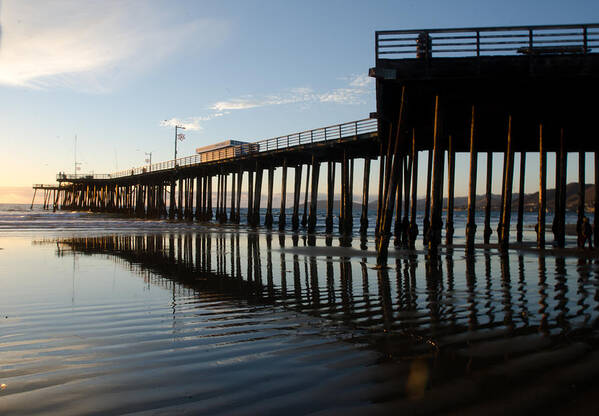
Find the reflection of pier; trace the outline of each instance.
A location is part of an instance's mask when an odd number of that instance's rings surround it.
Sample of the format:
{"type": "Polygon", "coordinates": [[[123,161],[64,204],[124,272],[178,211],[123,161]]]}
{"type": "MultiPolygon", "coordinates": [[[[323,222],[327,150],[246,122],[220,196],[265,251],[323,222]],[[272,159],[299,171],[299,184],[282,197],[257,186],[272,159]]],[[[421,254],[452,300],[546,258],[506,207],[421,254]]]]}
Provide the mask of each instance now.
{"type": "Polygon", "coordinates": [[[589,275],[596,275],[591,263],[583,259],[568,267],[564,258],[539,258],[540,264],[527,262],[520,256],[512,262],[509,255],[498,256],[488,251],[471,257],[433,256],[424,261],[415,255],[397,260],[395,270],[372,270],[365,263],[353,261],[349,258],[317,257],[300,247],[285,247],[284,240],[273,239],[272,235],[227,233],[188,233],[177,234],[134,236],[126,235],[65,239],[58,242],[59,252],[62,256],[70,250],[86,254],[106,254],[139,272],[152,283],[171,288],[173,284],[191,291],[204,292],[276,305],[348,325],[384,339],[408,355],[416,350],[431,351],[440,349],[459,350],[483,342],[492,343],[508,337],[536,337],[539,333],[554,336],[583,336],[597,321],[598,307],[597,303],[598,289],[590,283],[589,275]],[[566,272],[575,268],[579,274],[580,279],[566,279],[566,272]]]}
{"type": "MultiPolygon", "coordinates": [[[[527,152],[538,153],[540,160],[537,247],[545,247],[547,196],[547,152],[555,152],[555,172],[556,194],[552,229],[558,246],[565,246],[566,178],[568,152],[579,153],[578,230],[584,230],[586,152],[595,152],[595,194],[599,194],[599,158],[593,132],[596,107],[588,104],[598,94],[599,54],[599,24],[580,25],[386,31],[376,33],[376,62],[370,73],[376,80],[377,104],[376,120],[368,119],[287,135],[250,144],[245,148],[210,151],[210,158],[197,155],[106,175],[58,175],[60,204],[64,208],[124,213],[138,217],[209,221],[240,223],[243,183],[247,184],[247,222],[254,227],[259,226],[263,175],[268,173],[266,207],[263,223],[268,229],[274,227],[273,190],[275,170],[280,174],[282,199],[278,219],[279,229],[284,230],[288,224],[286,211],[288,168],[293,168],[293,202],[290,227],[295,231],[304,226],[309,234],[315,233],[319,176],[326,166],[327,200],[326,233],[333,232],[333,206],[335,190],[340,188],[339,234],[353,234],[353,198],[354,160],[363,161],[364,171],[360,232],[366,232],[371,159],[379,158],[377,219],[375,229],[380,266],[386,264],[388,245],[393,233],[397,245],[413,248],[420,230],[425,244],[434,252],[442,241],[444,188],[447,183],[447,213],[445,219],[445,244],[452,245],[454,232],[453,213],[456,152],[470,152],[470,174],[466,239],[468,248],[474,247],[476,184],[479,154],[486,158],[486,200],[483,236],[487,245],[492,234],[490,219],[494,151],[503,154],[501,203],[497,232],[499,247],[508,248],[513,206],[517,206],[516,241],[523,240],[523,199],[527,152]],[[426,210],[422,224],[417,224],[417,189],[419,153],[426,150],[426,210]],[[512,203],[517,152],[519,156],[519,199],[512,203]],[[340,179],[337,184],[334,173],[339,162],[340,179]],[[303,214],[299,212],[303,193],[303,214]]],[[[599,243],[599,198],[595,198],[595,244],[599,243]]]]}

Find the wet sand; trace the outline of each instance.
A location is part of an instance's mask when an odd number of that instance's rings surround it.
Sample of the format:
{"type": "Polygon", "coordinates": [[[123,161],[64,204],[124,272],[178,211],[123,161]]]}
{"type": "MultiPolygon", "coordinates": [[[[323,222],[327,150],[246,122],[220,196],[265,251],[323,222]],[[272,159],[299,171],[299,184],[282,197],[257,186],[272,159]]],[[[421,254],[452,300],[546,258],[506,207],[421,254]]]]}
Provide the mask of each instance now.
{"type": "Polygon", "coordinates": [[[506,414],[596,412],[599,374],[599,269],[595,258],[549,249],[542,254],[529,247],[502,255],[493,247],[478,250],[468,257],[459,245],[429,257],[424,251],[392,250],[388,269],[374,270],[373,248],[362,251],[356,238],[351,248],[326,245],[326,237],[317,236],[314,247],[290,234],[238,232],[231,228],[181,226],[179,231],[138,227],[127,222],[126,232],[112,233],[81,229],[0,233],[0,314],[0,386],[0,414],[342,414],[506,414]]]}

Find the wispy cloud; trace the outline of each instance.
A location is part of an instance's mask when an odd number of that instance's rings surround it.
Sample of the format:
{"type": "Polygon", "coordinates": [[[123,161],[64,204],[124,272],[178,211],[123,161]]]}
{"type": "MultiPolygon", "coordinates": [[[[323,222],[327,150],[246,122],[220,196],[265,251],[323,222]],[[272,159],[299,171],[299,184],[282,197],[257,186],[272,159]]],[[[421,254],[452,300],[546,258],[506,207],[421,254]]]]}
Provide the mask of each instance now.
{"type": "Polygon", "coordinates": [[[319,92],[307,87],[292,88],[279,93],[259,96],[251,95],[242,96],[216,102],[207,108],[213,112],[205,116],[199,116],[183,118],[173,118],[160,122],[160,126],[171,127],[178,125],[183,126],[190,130],[202,130],[204,122],[229,114],[236,111],[262,107],[293,104],[300,104],[304,106],[316,103],[328,103],[348,105],[364,104],[367,98],[374,95],[374,80],[366,75],[359,74],[344,78],[345,83],[344,87],[319,92]]]}
{"type": "Polygon", "coordinates": [[[364,103],[366,97],[374,92],[373,87],[373,79],[365,75],[355,75],[348,78],[347,86],[326,91],[318,92],[306,87],[294,88],[284,92],[263,96],[255,96],[249,95],[216,102],[209,108],[216,111],[222,111],[226,110],[231,111],[278,105],[300,103],[332,103],[353,105],[364,103]]]}
{"type": "Polygon", "coordinates": [[[109,91],[118,80],[158,62],[188,43],[189,39],[209,39],[204,34],[211,33],[210,39],[222,39],[229,30],[226,22],[203,19],[187,21],[178,18],[176,24],[172,24],[175,18],[174,12],[159,10],[149,2],[125,0],[81,1],[77,0],[35,1],[6,1],[2,2],[2,43],[0,51],[0,84],[31,88],[49,88],[58,86],[97,92],[109,91]]]}
{"type": "Polygon", "coordinates": [[[175,118],[164,120],[160,122],[160,126],[166,127],[170,127],[181,126],[188,130],[198,131],[203,129],[202,123],[211,120],[215,118],[221,117],[229,113],[226,111],[224,112],[219,112],[211,114],[207,116],[197,117],[175,118]]]}

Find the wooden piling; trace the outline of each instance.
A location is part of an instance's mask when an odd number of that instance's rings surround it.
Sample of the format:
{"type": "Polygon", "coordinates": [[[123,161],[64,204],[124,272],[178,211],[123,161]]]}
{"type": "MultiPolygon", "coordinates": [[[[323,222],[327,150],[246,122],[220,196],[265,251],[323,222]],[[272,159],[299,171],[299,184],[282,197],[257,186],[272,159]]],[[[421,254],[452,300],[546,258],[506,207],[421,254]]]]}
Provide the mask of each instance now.
{"type": "Polygon", "coordinates": [[[580,150],[578,160],[579,158],[579,191],[578,189],[579,198],[577,210],[577,226],[576,228],[578,237],[578,246],[580,247],[584,242],[580,237],[582,233],[583,222],[583,218],[585,215],[585,193],[586,189],[585,178],[585,152],[580,150]]]}
{"type": "Polygon", "coordinates": [[[211,176],[207,176],[207,185],[206,194],[207,198],[206,209],[206,214],[205,218],[206,222],[211,220],[213,215],[212,206],[212,176],[210,175],[211,176]]]}
{"type": "Polygon", "coordinates": [[[181,220],[183,216],[183,182],[184,182],[183,178],[180,178],[178,182],[178,201],[177,208],[178,206],[177,215],[177,220],[181,220]]]}
{"type": "Polygon", "coordinates": [[[284,230],[286,225],[286,201],[287,197],[286,193],[287,185],[287,160],[285,159],[283,160],[282,173],[281,196],[281,202],[279,214],[279,230],[284,230]]]}
{"type": "Polygon", "coordinates": [[[509,244],[509,233],[511,213],[513,178],[513,171],[514,153],[512,145],[511,131],[512,127],[512,118],[510,114],[508,118],[508,124],[506,161],[507,165],[505,172],[505,192],[503,202],[504,203],[502,212],[500,245],[502,249],[507,249],[509,244]]]}
{"type": "Polygon", "coordinates": [[[595,172],[594,189],[594,223],[593,228],[594,242],[595,248],[599,247],[599,151],[594,151],[594,168],[595,172]]]}
{"type": "Polygon", "coordinates": [[[312,172],[311,193],[310,208],[309,212],[308,225],[308,233],[315,233],[317,218],[318,187],[320,166],[320,163],[314,155],[312,157],[312,172]]]}
{"type": "Polygon", "coordinates": [[[455,172],[455,152],[452,135],[449,135],[448,146],[448,187],[447,208],[446,231],[446,245],[452,245],[454,232],[453,220],[454,214],[454,194],[455,172]]]}
{"type": "Polygon", "coordinates": [[[243,176],[243,172],[242,168],[240,168],[238,173],[237,186],[237,196],[236,194],[237,199],[236,206],[237,212],[235,216],[235,223],[239,224],[241,219],[240,211],[241,209],[241,200],[242,188],[243,176]]]}
{"type": "Polygon", "coordinates": [[[432,172],[433,154],[432,149],[429,149],[427,159],[427,178],[425,200],[425,211],[423,221],[423,243],[428,246],[428,237],[430,226],[430,215],[431,193],[432,172]]]}
{"type": "MultiPolygon", "coordinates": [[[[168,213],[168,217],[172,220],[176,219],[175,218],[175,213],[177,210],[177,205],[175,202],[175,194],[177,187],[177,183],[176,179],[172,179],[170,185],[171,190],[170,195],[170,199],[168,213]]],[[[131,190],[130,188],[128,193],[129,199],[129,201],[128,206],[131,207],[131,190]]]]}
{"type": "Polygon", "coordinates": [[[292,230],[294,231],[298,230],[299,226],[299,204],[301,192],[301,182],[302,164],[295,166],[294,189],[294,198],[292,218],[292,230]]]}
{"type": "Polygon", "coordinates": [[[254,204],[252,212],[252,220],[251,225],[255,227],[259,226],[260,220],[261,197],[262,183],[263,173],[264,169],[260,166],[256,165],[255,185],[254,190],[255,194],[254,199],[254,204]]]}
{"type": "MultiPolygon", "coordinates": [[[[412,175],[411,175],[413,160],[412,156],[406,154],[405,158],[403,180],[404,178],[404,202],[403,217],[401,229],[401,243],[403,247],[408,247],[409,243],[409,239],[408,235],[409,229],[409,223],[410,195],[412,175]]],[[[414,129],[412,129],[412,135],[414,135],[414,129]]]]}
{"type": "Polygon", "coordinates": [[[253,217],[253,213],[254,201],[253,203],[254,192],[253,188],[254,186],[254,182],[253,171],[249,170],[248,173],[248,193],[247,200],[248,198],[247,207],[247,221],[250,226],[252,223],[253,217]]]}
{"type": "Polygon", "coordinates": [[[484,225],[484,233],[483,231],[484,244],[490,244],[490,237],[492,234],[492,229],[490,225],[490,219],[492,199],[492,170],[493,156],[492,152],[487,152],[487,159],[486,182],[485,212],[484,225]]]}
{"type": "Polygon", "coordinates": [[[394,230],[394,245],[399,246],[401,241],[402,227],[403,223],[402,220],[403,198],[403,181],[404,173],[405,155],[399,155],[399,161],[400,165],[399,168],[397,181],[396,202],[396,208],[394,230]]]}
{"type": "Polygon", "coordinates": [[[332,161],[329,161],[327,171],[327,211],[325,225],[327,234],[332,233],[333,229],[333,216],[334,194],[335,172],[336,167],[336,163],[332,161]]]}
{"type": "Polygon", "coordinates": [[[556,231],[557,247],[565,247],[565,234],[566,188],[567,162],[567,153],[564,140],[564,129],[560,128],[560,134],[559,163],[559,169],[558,186],[559,192],[557,193],[558,199],[556,212],[555,214],[557,218],[556,231]]]}
{"type": "Polygon", "coordinates": [[[231,198],[230,213],[229,218],[231,222],[235,223],[236,221],[236,209],[235,205],[236,201],[236,173],[232,171],[231,176],[231,198]]]}
{"type": "Polygon", "coordinates": [[[517,231],[517,242],[522,242],[523,238],[523,225],[524,203],[524,196],[525,176],[526,152],[520,152],[519,186],[518,205],[517,231]]]}
{"type": "Polygon", "coordinates": [[[366,234],[368,227],[368,218],[369,186],[370,174],[371,160],[368,158],[364,158],[364,174],[363,183],[362,206],[360,222],[360,234],[366,234]]]}
{"type": "Polygon", "coordinates": [[[402,89],[400,101],[400,106],[396,128],[396,135],[392,157],[389,151],[386,165],[391,164],[389,178],[388,182],[384,188],[384,195],[379,195],[379,198],[383,197],[385,201],[383,210],[382,211],[383,219],[381,222],[381,228],[379,236],[377,251],[377,266],[381,267],[385,267],[387,263],[388,253],[388,247],[390,236],[391,225],[394,211],[394,205],[397,189],[398,178],[401,166],[400,147],[401,129],[403,124],[403,120],[405,101],[405,85],[402,89]]]}
{"type": "Polygon", "coordinates": [[[310,177],[310,165],[306,165],[306,173],[305,194],[303,210],[303,214],[302,217],[301,224],[304,228],[307,224],[307,220],[308,198],[309,193],[310,177]]]}
{"type": "Polygon", "coordinates": [[[439,113],[439,96],[436,96],[435,101],[434,126],[433,161],[432,188],[430,212],[431,216],[428,240],[428,248],[431,250],[436,250],[441,241],[442,217],[442,185],[444,169],[443,170],[444,160],[444,152],[442,148],[441,141],[439,113]]]}
{"type": "Polygon", "coordinates": [[[274,174],[274,168],[269,166],[268,173],[267,208],[265,216],[265,225],[268,229],[272,229],[273,220],[272,209],[273,196],[274,174]]]}
{"type": "Polygon", "coordinates": [[[543,139],[543,125],[539,124],[539,166],[540,170],[539,175],[539,196],[538,211],[537,234],[537,244],[540,249],[545,248],[546,208],[546,194],[547,156],[543,139]]]}
{"type": "Polygon", "coordinates": [[[416,133],[414,128],[412,131],[412,182],[411,209],[409,229],[409,243],[408,245],[411,250],[415,249],[415,242],[418,235],[417,214],[417,190],[418,168],[418,151],[416,147],[416,133]]]}
{"type": "Polygon", "coordinates": [[[470,165],[469,182],[467,215],[466,234],[466,246],[467,250],[471,250],[474,246],[475,235],[477,226],[475,221],[476,209],[476,193],[477,169],[478,153],[475,148],[475,106],[472,106],[470,130],[470,165]]]}

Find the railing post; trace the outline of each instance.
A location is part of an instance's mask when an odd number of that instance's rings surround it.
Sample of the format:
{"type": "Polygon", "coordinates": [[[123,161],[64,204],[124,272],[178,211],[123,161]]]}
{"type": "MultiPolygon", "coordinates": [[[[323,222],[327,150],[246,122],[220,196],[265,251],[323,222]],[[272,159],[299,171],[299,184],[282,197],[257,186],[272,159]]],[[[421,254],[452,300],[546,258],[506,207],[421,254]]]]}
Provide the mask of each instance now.
{"type": "Polygon", "coordinates": [[[530,52],[532,55],[533,41],[533,30],[531,29],[529,29],[529,46],[530,52]]]}
{"type": "Polygon", "coordinates": [[[586,54],[587,52],[587,27],[585,26],[583,26],[583,53],[586,54]]]}
{"type": "Polygon", "coordinates": [[[339,139],[343,138],[342,137],[342,128],[340,124],[339,126],[339,139]]]}
{"type": "Polygon", "coordinates": [[[313,143],[313,130],[310,131],[311,143],[313,143]]]}
{"type": "Polygon", "coordinates": [[[355,132],[355,136],[358,136],[358,121],[356,121],[354,122],[355,132]]]}
{"type": "Polygon", "coordinates": [[[324,140],[326,143],[327,139],[327,129],[325,126],[324,131],[324,140]]]}
{"type": "Polygon", "coordinates": [[[480,31],[477,31],[476,34],[476,52],[478,58],[480,55],[480,31]]]}

